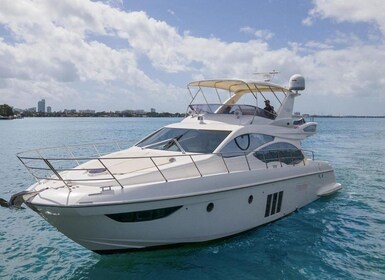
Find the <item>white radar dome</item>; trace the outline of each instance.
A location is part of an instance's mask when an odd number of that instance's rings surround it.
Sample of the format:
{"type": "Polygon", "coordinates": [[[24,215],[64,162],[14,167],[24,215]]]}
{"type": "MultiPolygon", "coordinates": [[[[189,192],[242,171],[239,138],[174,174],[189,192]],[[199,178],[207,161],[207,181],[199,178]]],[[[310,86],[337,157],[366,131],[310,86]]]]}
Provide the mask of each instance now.
{"type": "Polygon", "coordinates": [[[289,80],[289,90],[299,91],[300,90],[304,90],[305,88],[305,80],[303,76],[298,74],[296,74],[292,76],[291,77],[289,80]]]}

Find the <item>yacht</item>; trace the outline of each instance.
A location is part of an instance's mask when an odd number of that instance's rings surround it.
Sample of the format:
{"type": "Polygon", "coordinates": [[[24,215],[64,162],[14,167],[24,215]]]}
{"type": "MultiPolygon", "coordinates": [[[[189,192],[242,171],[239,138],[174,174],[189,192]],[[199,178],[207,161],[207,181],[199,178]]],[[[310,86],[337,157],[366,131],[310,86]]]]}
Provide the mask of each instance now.
{"type": "Polygon", "coordinates": [[[187,87],[191,98],[184,120],[159,129],[130,147],[118,143],[83,146],[71,146],[34,150],[16,155],[37,181],[26,190],[13,196],[9,204],[19,206],[24,203],[70,239],[90,250],[103,254],[180,244],[203,242],[233,236],[284,217],[323,196],[331,195],[342,187],[336,181],[333,168],[328,162],[316,160],[313,152],[300,149],[302,140],[316,133],[317,123],[307,122],[300,116],[293,116],[294,101],[306,87],[303,76],[296,74],[290,78],[288,86],[283,86],[267,81],[247,81],[231,79],[206,80],[191,82],[187,87]]]}

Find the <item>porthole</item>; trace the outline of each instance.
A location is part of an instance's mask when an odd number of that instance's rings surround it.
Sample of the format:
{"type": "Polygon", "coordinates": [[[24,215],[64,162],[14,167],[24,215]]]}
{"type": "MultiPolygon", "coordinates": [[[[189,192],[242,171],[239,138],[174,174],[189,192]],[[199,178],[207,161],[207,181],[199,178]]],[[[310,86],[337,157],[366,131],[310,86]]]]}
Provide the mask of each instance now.
{"type": "Polygon", "coordinates": [[[206,207],[207,212],[211,212],[213,210],[214,206],[214,204],[213,203],[209,203],[207,206],[207,209],[206,207]]]}
{"type": "Polygon", "coordinates": [[[250,195],[248,199],[248,203],[251,204],[253,201],[253,195],[250,195]]]}

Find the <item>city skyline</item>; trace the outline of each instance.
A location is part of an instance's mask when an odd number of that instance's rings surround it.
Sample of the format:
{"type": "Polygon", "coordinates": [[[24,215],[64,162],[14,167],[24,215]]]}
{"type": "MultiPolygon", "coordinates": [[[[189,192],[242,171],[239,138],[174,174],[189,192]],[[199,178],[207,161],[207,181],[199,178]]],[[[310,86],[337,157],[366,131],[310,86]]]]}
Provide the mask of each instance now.
{"type": "MultiPolygon", "coordinates": [[[[70,111],[82,113],[94,113],[97,111],[93,109],[81,109],[71,108],[73,109],[64,108],[63,110],[55,111],[57,110],[52,111],[52,107],[50,106],[46,106],[45,98],[42,99],[38,101],[37,102],[37,107],[32,107],[24,109],[19,109],[19,108],[16,110],[27,111],[32,111],[33,108],[35,108],[35,111],[39,113],[64,112],[69,111],[70,111]]],[[[137,113],[142,113],[147,112],[143,109],[126,109],[121,111],[131,111],[137,113]]],[[[157,109],[153,108],[151,108],[148,112],[155,113],[157,109]]],[[[107,110],[102,110],[105,111],[107,110]]]]}
{"type": "Polygon", "coordinates": [[[252,74],[276,70],[280,72],[273,81],[285,85],[292,74],[299,73],[305,77],[307,88],[296,104],[295,111],[323,114],[346,115],[385,115],[385,97],[382,91],[385,81],[382,75],[385,65],[385,23],[382,12],[385,8],[385,2],[376,0],[360,1],[302,0],[284,1],[241,1],[225,3],[217,0],[207,2],[202,0],[190,2],[145,0],[137,2],[119,0],[91,1],[61,1],[55,4],[50,1],[4,0],[0,12],[0,102],[24,109],[43,95],[56,111],[75,107],[99,110],[123,110],[127,108],[149,108],[155,104],[160,111],[184,111],[190,101],[186,85],[191,80],[222,78],[232,78],[257,79],[262,77],[252,74]]]}
{"type": "MultiPolygon", "coordinates": [[[[105,110],[97,111],[94,109],[81,109],[73,108],[71,109],[65,108],[62,110],[52,110],[52,106],[45,106],[46,102],[45,104],[46,99],[44,98],[42,99],[37,101],[37,107],[32,107],[21,109],[23,108],[15,108],[15,107],[11,105],[11,109],[12,108],[18,112],[26,112],[47,113],[58,113],[65,112],[80,113],[91,114],[103,112],[122,112],[139,113],[137,114],[146,113],[157,113],[156,109],[152,107],[147,111],[143,109],[133,109],[113,110],[115,111],[109,110],[105,110]]],[[[11,104],[7,104],[5,105],[9,105],[11,104]]]]}

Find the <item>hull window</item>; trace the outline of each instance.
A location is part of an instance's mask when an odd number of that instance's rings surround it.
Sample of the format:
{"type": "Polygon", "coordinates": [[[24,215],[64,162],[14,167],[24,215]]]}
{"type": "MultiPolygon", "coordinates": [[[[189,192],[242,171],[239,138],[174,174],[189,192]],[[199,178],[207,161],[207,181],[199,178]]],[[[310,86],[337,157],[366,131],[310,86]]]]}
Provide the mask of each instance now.
{"type": "Polygon", "coordinates": [[[172,214],[181,208],[183,206],[177,206],[173,207],[157,209],[141,211],[131,212],[122,213],[110,214],[106,214],[106,216],[116,221],[121,222],[130,222],[128,223],[139,222],[148,221],[160,219],[168,216],[172,214]]]}
{"type": "Polygon", "coordinates": [[[294,165],[299,163],[304,160],[304,156],[302,152],[298,148],[291,144],[282,142],[277,142],[279,143],[274,143],[263,148],[255,152],[254,156],[260,160],[265,163],[274,162],[280,162],[284,163],[288,165],[294,165]]]}
{"type": "Polygon", "coordinates": [[[273,194],[270,194],[267,196],[265,212],[265,217],[271,216],[271,215],[279,213],[281,211],[281,207],[283,198],[283,191],[278,192],[273,194]]]}
{"type": "Polygon", "coordinates": [[[207,212],[211,212],[214,208],[214,204],[213,203],[209,203],[207,206],[207,210],[206,208],[207,212]]]}

